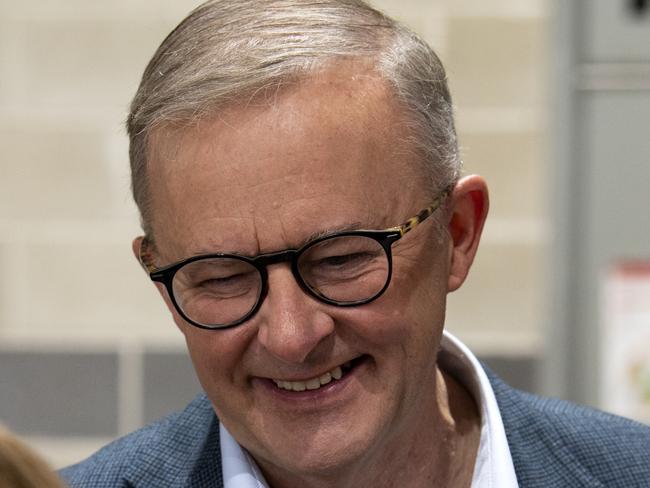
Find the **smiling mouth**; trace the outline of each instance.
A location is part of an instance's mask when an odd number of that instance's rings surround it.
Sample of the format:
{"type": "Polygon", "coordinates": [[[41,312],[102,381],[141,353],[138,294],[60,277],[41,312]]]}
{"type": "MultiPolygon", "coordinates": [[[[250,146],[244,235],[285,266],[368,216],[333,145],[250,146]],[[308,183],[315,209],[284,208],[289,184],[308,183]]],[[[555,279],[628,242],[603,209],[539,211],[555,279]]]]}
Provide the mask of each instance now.
{"type": "Polygon", "coordinates": [[[319,376],[310,379],[299,381],[290,381],[274,379],[272,380],[276,385],[280,389],[297,392],[302,392],[308,390],[316,390],[334,381],[338,381],[352,370],[362,359],[362,356],[351,361],[346,362],[319,376]]]}

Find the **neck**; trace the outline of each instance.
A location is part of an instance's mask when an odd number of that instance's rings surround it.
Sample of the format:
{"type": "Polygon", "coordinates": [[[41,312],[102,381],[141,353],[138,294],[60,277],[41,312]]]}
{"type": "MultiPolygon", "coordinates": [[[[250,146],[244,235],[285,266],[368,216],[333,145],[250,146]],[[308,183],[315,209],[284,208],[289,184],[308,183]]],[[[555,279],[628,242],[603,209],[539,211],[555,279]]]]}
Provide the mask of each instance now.
{"type": "Polygon", "coordinates": [[[480,436],[480,417],[475,403],[470,394],[456,380],[437,369],[436,378],[435,398],[422,402],[420,411],[414,412],[410,422],[391,439],[386,439],[375,449],[368,452],[363,460],[355,460],[346,468],[332,475],[322,473],[297,479],[293,476],[266,476],[273,488],[285,488],[299,486],[307,488],[351,488],[361,486],[371,486],[379,488],[399,486],[414,488],[437,486],[470,487],[480,436]]]}

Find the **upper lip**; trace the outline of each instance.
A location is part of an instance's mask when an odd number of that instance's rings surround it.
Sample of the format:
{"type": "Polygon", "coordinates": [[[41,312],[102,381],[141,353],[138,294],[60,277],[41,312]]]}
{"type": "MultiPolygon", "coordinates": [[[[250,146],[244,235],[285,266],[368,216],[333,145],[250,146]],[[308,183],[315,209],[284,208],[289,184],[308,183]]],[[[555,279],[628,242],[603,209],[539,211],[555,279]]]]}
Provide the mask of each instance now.
{"type": "Polygon", "coordinates": [[[333,366],[325,368],[320,368],[313,373],[301,373],[299,377],[297,374],[280,374],[266,377],[269,379],[280,381],[287,381],[294,382],[307,381],[316,378],[318,378],[323,375],[330,372],[336,368],[340,367],[344,369],[349,366],[352,361],[357,358],[353,358],[351,359],[342,361],[333,365],[333,366]]]}

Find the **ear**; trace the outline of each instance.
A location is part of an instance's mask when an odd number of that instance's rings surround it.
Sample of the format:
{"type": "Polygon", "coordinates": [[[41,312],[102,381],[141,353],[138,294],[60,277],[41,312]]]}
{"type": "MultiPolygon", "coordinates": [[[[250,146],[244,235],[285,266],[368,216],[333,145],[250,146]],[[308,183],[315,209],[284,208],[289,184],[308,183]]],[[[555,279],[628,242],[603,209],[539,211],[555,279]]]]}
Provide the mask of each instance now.
{"type": "MultiPolygon", "coordinates": [[[[157,282],[153,282],[164,301],[168,309],[171,313],[175,320],[178,324],[177,318],[180,319],[170,298],[165,287],[162,283],[157,282]]],[[[132,250],[134,255],[140,266],[142,266],[141,259],[141,249],[143,244],[144,236],[140,236],[135,238],[132,242],[132,250]]]]}
{"type": "Polygon", "coordinates": [[[144,238],[144,236],[140,236],[135,238],[132,242],[132,251],[135,257],[139,264],[140,264],[140,252],[144,238]]]}
{"type": "Polygon", "coordinates": [[[455,291],[462,285],[467,276],[477,251],[484,224],[487,216],[489,205],[489,199],[487,185],[483,177],[472,175],[461,179],[456,186],[452,194],[452,206],[448,229],[451,240],[450,245],[450,266],[448,280],[448,292],[455,291]]]}

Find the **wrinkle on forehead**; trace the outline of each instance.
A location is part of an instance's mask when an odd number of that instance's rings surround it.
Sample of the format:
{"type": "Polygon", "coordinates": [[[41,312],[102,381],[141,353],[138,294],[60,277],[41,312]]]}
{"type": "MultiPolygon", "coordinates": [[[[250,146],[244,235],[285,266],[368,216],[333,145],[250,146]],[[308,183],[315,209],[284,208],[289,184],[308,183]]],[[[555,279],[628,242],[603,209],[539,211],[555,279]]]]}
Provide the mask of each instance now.
{"type": "Polygon", "coordinates": [[[188,232],[184,245],[178,244],[177,252],[195,249],[253,253],[298,246],[310,235],[336,230],[360,222],[365,222],[364,227],[395,226],[417,209],[410,207],[410,195],[420,174],[416,165],[404,162],[412,159],[402,142],[406,131],[402,113],[386,83],[370,72],[356,71],[343,66],[340,70],[309,78],[277,94],[273,103],[245,106],[233,105],[189,127],[161,127],[152,134],[151,143],[150,174],[154,230],[158,219],[176,232],[188,232]],[[388,221],[384,216],[396,214],[400,222],[388,221]],[[188,215],[195,220],[188,224],[184,220],[188,215]],[[350,215],[350,204],[357,215],[350,215]]]}
{"type": "Polygon", "coordinates": [[[393,115],[393,117],[381,117],[387,120],[395,120],[396,125],[403,126],[403,121],[395,119],[394,115],[402,111],[390,86],[375,70],[373,60],[357,59],[350,60],[336,60],[331,63],[327,63],[317,70],[294,80],[285,81],[266,89],[262,89],[247,99],[235,101],[219,108],[212,116],[204,117],[185,123],[162,125],[153,131],[150,138],[149,150],[165,160],[177,162],[175,156],[188,133],[193,138],[197,133],[210,132],[216,122],[224,131],[245,132],[253,120],[261,118],[267,118],[270,113],[278,114],[278,123],[291,126],[293,116],[302,113],[305,108],[322,113],[334,111],[336,107],[326,99],[315,99],[311,95],[309,87],[317,86],[320,91],[334,90],[337,96],[346,99],[346,112],[340,115],[347,117],[364,115],[365,123],[358,127],[361,131],[386,129],[382,135],[394,135],[401,131],[375,123],[378,116],[393,115]],[[299,106],[299,110],[287,112],[287,105],[299,106]]]}

